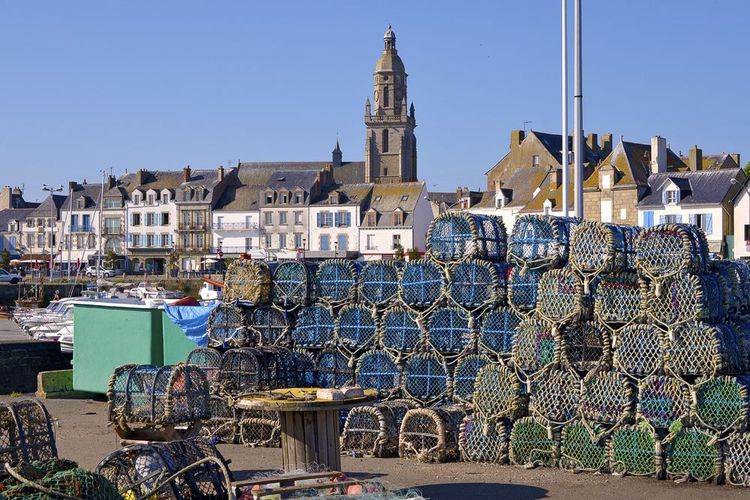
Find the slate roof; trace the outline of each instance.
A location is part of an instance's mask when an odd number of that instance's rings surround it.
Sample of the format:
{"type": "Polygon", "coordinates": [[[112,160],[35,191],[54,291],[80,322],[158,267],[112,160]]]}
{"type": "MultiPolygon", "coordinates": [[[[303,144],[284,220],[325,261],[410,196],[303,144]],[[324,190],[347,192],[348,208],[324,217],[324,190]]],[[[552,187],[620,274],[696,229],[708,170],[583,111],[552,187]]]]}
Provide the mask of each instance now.
{"type": "Polygon", "coordinates": [[[374,184],[368,183],[361,183],[359,184],[338,184],[326,187],[324,191],[313,201],[312,205],[317,206],[337,206],[330,204],[329,200],[330,196],[333,192],[338,192],[340,196],[338,205],[360,205],[367,204],[371,199],[371,195],[374,184]]]}
{"type": "Polygon", "coordinates": [[[719,204],[734,198],[741,189],[746,177],[740,168],[707,171],[669,172],[649,176],[647,193],[639,203],[639,207],[652,207],[663,206],[663,191],[670,185],[670,181],[678,186],[681,192],[679,205],[696,205],[719,204]],[[736,178],[739,182],[732,184],[731,180],[736,178]]]}
{"type": "MultiPolygon", "coordinates": [[[[8,224],[14,220],[18,220],[22,225],[24,220],[33,212],[36,207],[30,208],[17,208],[7,209],[0,211],[0,233],[8,231],[8,224]]],[[[19,229],[20,231],[20,224],[19,229]]]]}
{"type": "Polygon", "coordinates": [[[311,191],[320,177],[320,170],[281,170],[274,171],[265,185],[275,190],[283,188],[290,190],[300,188],[306,191],[311,191]]]}
{"type": "MultiPolygon", "coordinates": [[[[595,189],[599,187],[599,172],[603,165],[612,165],[617,172],[613,185],[618,186],[639,186],[643,187],[647,185],[651,167],[650,162],[651,145],[626,141],[620,141],[613,150],[584,182],[584,189],[588,188],[595,189]]],[[[668,147],[667,152],[667,169],[675,171],[687,168],[686,164],[668,147]]]]}
{"type": "MultiPolygon", "coordinates": [[[[548,151],[557,160],[558,164],[562,163],[562,134],[552,134],[532,130],[527,137],[534,136],[541,142],[548,151]]],[[[592,150],[584,140],[584,163],[598,163],[600,159],[600,155],[592,150]]],[[[569,151],[573,152],[573,136],[569,136],[569,151]]]]}
{"type": "Polygon", "coordinates": [[[58,217],[59,211],[67,197],[63,195],[50,195],[42,201],[39,206],[32,210],[27,217],[36,217],[43,218],[50,217],[53,210],[55,211],[55,217],[58,217]]]}
{"type": "MultiPolygon", "coordinates": [[[[188,182],[184,182],[184,171],[180,170],[143,170],[143,183],[138,184],[137,173],[126,174],[120,180],[129,196],[137,189],[145,192],[151,189],[158,191],[168,189],[173,193],[184,187],[204,187],[208,192],[202,200],[190,200],[214,204],[216,195],[215,188],[220,182],[218,169],[192,169],[190,178],[188,182]]],[[[181,196],[175,196],[174,200],[177,204],[182,202],[181,196]]]]}
{"type": "Polygon", "coordinates": [[[435,203],[444,204],[449,207],[458,203],[458,197],[457,192],[454,191],[450,192],[429,192],[428,195],[429,200],[435,203]]]}
{"type": "MultiPolygon", "coordinates": [[[[393,227],[392,213],[399,208],[406,214],[402,226],[395,227],[409,227],[413,226],[414,218],[414,212],[419,201],[419,198],[425,188],[425,184],[422,180],[418,182],[378,184],[373,184],[372,191],[370,195],[370,202],[365,208],[365,212],[373,208],[379,215],[376,226],[377,228],[393,227]]],[[[366,225],[366,216],[362,222],[362,227],[374,227],[366,225]]]]}
{"type": "MultiPolygon", "coordinates": [[[[327,165],[332,165],[332,161],[296,161],[292,162],[240,162],[239,167],[251,168],[257,171],[266,170],[279,171],[302,170],[323,170],[327,165]]],[[[334,183],[338,184],[353,184],[364,183],[365,179],[365,161],[359,161],[355,162],[344,162],[339,166],[333,168],[334,183]]]]}
{"type": "Polygon", "coordinates": [[[72,193],[72,198],[67,196],[61,208],[63,210],[69,210],[71,205],[71,198],[73,203],[73,210],[82,210],[77,207],[77,200],[83,196],[85,202],[83,208],[84,209],[94,209],[98,208],[102,185],[100,182],[96,184],[77,184],[75,189],[72,193]]]}
{"type": "MultiPolygon", "coordinates": [[[[724,153],[719,154],[706,154],[702,155],[702,170],[717,170],[731,168],[738,168],[742,166],[736,163],[730,154],[724,153]]],[[[689,156],[681,156],[680,158],[685,164],[685,169],[688,169],[689,161],[689,156]]]]}

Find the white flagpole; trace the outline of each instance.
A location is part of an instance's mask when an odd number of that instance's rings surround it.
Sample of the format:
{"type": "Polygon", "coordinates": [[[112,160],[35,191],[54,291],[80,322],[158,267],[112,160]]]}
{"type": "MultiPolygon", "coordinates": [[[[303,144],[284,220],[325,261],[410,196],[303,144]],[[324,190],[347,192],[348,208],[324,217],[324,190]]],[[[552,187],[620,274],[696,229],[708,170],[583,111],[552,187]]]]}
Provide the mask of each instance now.
{"type": "Polygon", "coordinates": [[[569,182],[568,139],[568,88],[567,90],[568,76],[567,45],[567,0],[562,0],[562,38],[561,42],[562,46],[562,141],[562,159],[561,163],[562,169],[562,208],[563,216],[567,217],[569,214],[569,182]]]}
{"type": "Polygon", "coordinates": [[[576,217],[584,218],[583,195],[583,142],[582,71],[581,13],[581,0],[574,0],[574,31],[575,29],[574,42],[575,47],[574,54],[574,75],[575,79],[574,100],[575,107],[574,118],[574,155],[575,159],[574,174],[574,208],[576,217]]]}

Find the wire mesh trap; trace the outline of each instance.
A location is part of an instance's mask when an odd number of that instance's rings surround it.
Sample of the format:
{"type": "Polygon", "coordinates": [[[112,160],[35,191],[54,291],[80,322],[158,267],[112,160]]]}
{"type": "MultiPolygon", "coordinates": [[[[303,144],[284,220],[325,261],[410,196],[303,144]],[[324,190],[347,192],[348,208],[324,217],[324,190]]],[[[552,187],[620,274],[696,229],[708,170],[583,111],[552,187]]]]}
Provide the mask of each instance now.
{"type": "Polygon", "coordinates": [[[203,370],[210,388],[213,390],[217,381],[222,355],[218,350],[211,348],[196,348],[187,355],[186,364],[196,366],[203,370]]]}
{"type": "Polygon", "coordinates": [[[750,376],[741,377],[719,376],[698,380],[694,386],[693,414],[696,422],[700,426],[722,434],[731,431],[739,431],[747,429],[750,401],[750,397],[748,389],[750,385],[750,376]]]}
{"type": "Polygon", "coordinates": [[[684,428],[673,436],[666,446],[666,471],[669,478],[674,479],[683,479],[687,478],[699,481],[710,481],[721,476],[722,472],[721,450],[720,449],[721,443],[717,441],[710,435],[695,428],[684,428]]]}
{"type": "Polygon", "coordinates": [[[454,401],[458,403],[472,403],[474,395],[475,383],[478,373],[482,368],[491,362],[486,356],[474,354],[469,355],[461,356],[456,363],[452,379],[453,381],[452,387],[453,389],[452,396],[454,401]]]}
{"type": "Polygon", "coordinates": [[[0,402],[0,473],[2,473],[2,463],[8,463],[12,465],[19,463],[28,463],[33,461],[53,459],[57,457],[56,443],[50,416],[45,406],[40,401],[29,399],[8,402],[4,401],[0,402]]]}
{"type": "Polygon", "coordinates": [[[641,275],[657,281],[685,271],[692,273],[706,273],[708,259],[708,246],[704,233],[694,225],[686,224],[661,224],[642,230],[636,242],[636,267],[641,275]]]}
{"type": "Polygon", "coordinates": [[[448,295],[458,305],[468,310],[473,310],[497,303],[505,294],[500,292],[497,268],[494,264],[486,261],[472,260],[460,263],[452,267],[448,283],[448,295]]]}
{"type": "Polygon", "coordinates": [[[382,323],[381,340],[383,347],[387,350],[394,352],[397,356],[417,350],[424,345],[424,333],[417,322],[415,314],[400,307],[396,306],[387,310],[383,316],[382,323]]]}
{"type": "Polygon", "coordinates": [[[336,338],[338,347],[343,351],[351,355],[370,347],[375,343],[377,328],[376,321],[372,311],[363,305],[346,305],[339,312],[336,324],[336,338]]]}
{"type": "Polygon", "coordinates": [[[750,486],[750,432],[734,433],[726,442],[724,460],[725,476],[727,483],[737,486],[750,486]]]}
{"type": "Polygon", "coordinates": [[[272,298],[273,302],[286,307],[291,306],[305,306],[311,301],[314,295],[314,286],[315,282],[313,269],[304,262],[295,260],[279,262],[273,271],[272,283],[273,281],[272,298]]]}
{"type": "Polygon", "coordinates": [[[509,435],[509,425],[502,421],[490,421],[477,414],[464,417],[459,430],[459,446],[462,461],[503,464],[508,463],[509,435]]]}
{"type": "Polygon", "coordinates": [[[514,342],[516,330],[522,320],[521,316],[509,307],[500,307],[495,309],[489,310],[482,316],[478,340],[480,348],[489,352],[500,358],[509,358],[512,352],[512,346],[514,342]]]}
{"type": "Polygon", "coordinates": [[[197,366],[183,365],[157,367],[149,365],[124,365],[116,368],[109,382],[108,395],[108,405],[109,421],[118,425],[133,423],[138,423],[155,425],[191,423],[200,420],[210,418],[209,388],[205,373],[197,366]]]}
{"type": "Polygon", "coordinates": [[[331,309],[322,305],[314,305],[301,309],[297,317],[296,325],[292,332],[292,337],[295,347],[317,348],[321,348],[332,344],[334,340],[335,323],[331,309]]]}
{"type": "Polygon", "coordinates": [[[354,300],[356,293],[357,271],[352,260],[338,259],[330,259],[322,262],[318,269],[316,277],[316,293],[318,300],[332,304],[340,304],[354,300]]]}
{"type": "Polygon", "coordinates": [[[231,491],[231,480],[226,463],[216,448],[207,441],[197,439],[163,443],[139,444],[119,449],[102,460],[95,470],[113,483],[125,498],[167,498],[176,500],[203,499],[227,499],[231,491]]]}
{"type": "Polygon", "coordinates": [[[349,362],[349,358],[337,351],[332,349],[325,349],[317,355],[315,365],[315,383],[318,387],[327,388],[338,388],[352,384],[354,372],[353,368],[349,362]]]}
{"type": "Polygon", "coordinates": [[[529,406],[531,412],[549,422],[555,424],[559,424],[568,422],[575,418],[580,400],[580,379],[576,373],[570,370],[556,370],[552,369],[540,372],[531,379],[531,384],[529,406]]]}
{"type": "Polygon", "coordinates": [[[212,347],[240,347],[249,343],[249,339],[247,333],[245,312],[236,305],[228,303],[220,303],[209,313],[207,330],[208,336],[208,345],[212,347]]]}
{"type": "Polygon", "coordinates": [[[313,352],[300,348],[292,350],[292,355],[294,359],[297,369],[298,384],[302,387],[312,387],[315,383],[315,357],[313,352]]]}
{"type": "Polygon", "coordinates": [[[586,220],[580,223],[571,233],[570,240],[570,263],[577,273],[588,280],[597,275],[604,273],[615,273],[635,269],[635,243],[641,230],[639,227],[586,220]]]}
{"type": "Polygon", "coordinates": [[[534,215],[522,215],[516,219],[509,242],[508,255],[508,261],[516,265],[532,269],[561,267],[568,261],[571,228],[580,223],[580,219],[534,215]]]}
{"type": "Polygon", "coordinates": [[[515,266],[511,271],[508,280],[507,290],[508,298],[508,304],[517,311],[525,313],[531,311],[536,308],[538,299],[538,289],[539,283],[545,271],[542,269],[526,269],[515,266]]]}
{"type": "Polygon", "coordinates": [[[536,310],[541,317],[551,322],[566,322],[575,319],[589,319],[593,308],[590,297],[584,294],[582,284],[569,268],[554,269],[544,273],[540,277],[537,289],[537,305],[536,310]]]}
{"type": "Polygon", "coordinates": [[[291,313],[287,311],[280,311],[272,307],[258,307],[251,312],[249,323],[250,329],[254,331],[258,340],[261,345],[273,345],[287,343],[287,335],[291,320],[291,313]]]}
{"type": "Polygon", "coordinates": [[[267,303],[271,296],[271,274],[268,265],[262,260],[237,259],[228,266],[225,273],[223,299],[227,303],[231,303],[237,300],[257,305],[267,303]]]}
{"type": "Polygon", "coordinates": [[[515,366],[527,374],[532,374],[550,365],[559,363],[561,352],[560,338],[554,335],[552,325],[542,320],[531,318],[521,322],[517,329],[512,351],[512,361],[515,366]]]}
{"type": "Polygon", "coordinates": [[[503,365],[495,364],[489,364],[480,369],[476,379],[474,397],[475,411],[489,421],[497,421],[501,419],[515,420],[526,414],[528,399],[526,387],[519,379],[515,371],[503,365]]]}
{"type": "Polygon", "coordinates": [[[562,353],[562,359],[564,363],[580,371],[588,371],[600,365],[608,364],[611,360],[611,342],[608,331],[604,329],[600,323],[593,321],[583,321],[569,324],[563,328],[561,333],[562,353]]]}
{"type": "Polygon", "coordinates": [[[609,463],[611,472],[623,475],[648,476],[660,476],[663,466],[661,451],[661,445],[652,430],[646,427],[638,425],[626,425],[616,428],[611,434],[609,444],[609,463]]]}
{"type": "Polygon", "coordinates": [[[280,432],[280,421],[278,412],[258,410],[245,410],[239,416],[238,426],[240,443],[248,447],[280,447],[281,443],[280,432]]]}
{"type": "Polygon", "coordinates": [[[65,498],[99,500],[118,500],[122,499],[115,486],[105,477],[97,473],[88,471],[78,467],[76,463],[68,460],[52,459],[35,461],[28,463],[23,463],[9,471],[3,470],[0,474],[0,498],[7,500],[15,499],[34,500],[45,500],[55,498],[65,498]]]}
{"type": "Polygon", "coordinates": [[[420,408],[408,410],[402,421],[399,436],[399,456],[403,458],[415,458],[421,462],[436,462],[440,463],[458,459],[460,454],[458,445],[459,429],[465,414],[464,410],[457,406],[444,406],[440,407],[420,408]]]}
{"type": "Polygon", "coordinates": [[[664,349],[666,333],[654,325],[638,324],[630,324],[619,330],[615,337],[613,357],[613,365],[619,370],[634,378],[641,378],[655,373],[662,368],[664,361],[664,349]]]}
{"type": "Polygon", "coordinates": [[[444,398],[447,394],[449,378],[447,367],[444,360],[435,353],[431,352],[421,352],[410,357],[405,366],[403,388],[406,395],[411,398],[425,404],[430,404],[444,398]]]}
{"type": "Polygon", "coordinates": [[[226,398],[218,395],[212,395],[209,400],[210,412],[211,417],[204,421],[199,434],[206,439],[212,439],[227,443],[233,443],[236,437],[235,418],[235,411],[226,398]]]}
{"type": "Polygon", "coordinates": [[[427,248],[430,255],[441,262],[459,261],[466,258],[477,258],[494,261],[504,261],[507,253],[507,239],[506,228],[501,218],[485,215],[472,214],[464,212],[449,212],[440,215],[433,220],[427,232],[427,248]]]}
{"type": "Polygon", "coordinates": [[[359,294],[363,301],[374,306],[384,306],[389,305],[396,300],[398,292],[399,271],[395,263],[387,261],[376,261],[368,263],[364,267],[359,274],[359,294]]]}
{"type": "Polygon", "coordinates": [[[593,293],[595,315],[601,322],[611,324],[627,324],[638,320],[642,314],[641,305],[641,287],[636,273],[630,272],[622,272],[622,273],[600,276],[593,293]]]}
{"type": "Polygon", "coordinates": [[[383,401],[370,405],[358,406],[351,409],[348,413],[340,439],[341,450],[345,452],[382,458],[397,456],[398,454],[400,428],[405,415],[410,410],[416,407],[414,403],[406,400],[383,401]]]}
{"type": "Polygon", "coordinates": [[[443,270],[435,263],[431,261],[423,259],[416,260],[407,262],[402,271],[399,284],[399,297],[403,304],[410,308],[424,309],[433,305],[443,297],[446,285],[446,279],[443,270]]]}
{"type": "Polygon", "coordinates": [[[290,350],[280,347],[258,347],[256,348],[244,348],[230,349],[223,354],[217,381],[220,393],[230,395],[234,397],[253,392],[292,387],[297,386],[297,368],[294,356],[290,350]]]}
{"type": "Polygon", "coordinates": [[[741,281],[743,279],[743,275],[739,268],[741,266],[732,260],[711,260],[708,264],[709,272],[714,275],[720,277],[720,281],[725,285],[725,294],[724,298],[728,313],[735,314],[739,312],[746,304],[746,299],[743,295],[746,288],[741,281]]]}
{"type": "Polygon", "coordinates": [[[520,419],[513,424],[510,437],[509,459],[511,464],[518,465],[527,465],[532,464],[553,467],[557,464],[559,453],[559,433],[542,420],[531,415],[520,419]]]}
{"type": "Polygon", "coordinates": [[[382,350],[372,350],[364,353],[358,358],[355,373],[355,380],[358,386],[368,389],[376,389],[378,393],[387,396],[391,395],[401,387],[401,369],[397,364],[395,359],[389,352],[382,350]]]}
{"type": "Polygon", "coordinates": [[[608,439],[606,433],[601,432],[596,426],[592,428],[578,421],[574,421],[562,426],[559,466],[564,469],[583,471],[601,472],[608,470],[608,439]]]}
{"type": "Polygon", "coordinates": [[[625,376],[619,372],[595,370],[591,372],[584,378],[581,390],[581,395],[579,411],[581,417],[590,423],[611,424],[629,423],[633,418],[635,411],[635,393],[634,389],[625,376]]]}
{"type": "Polygon", "coordinates": [[[692,397],[688,386],[681,380],[673,377],[658,375],[651,375],[640,380],[638,386],[637,417],[646,421],[655,428],[668,429],[673,423],[689,414],[692,397]]]}
{"type": "Polygon", "coordinates": [[[655,321],[667,326],[671,326],[692,321],[719,321],[724,317],[726,310],[725,291],[722,285],[716,277],[711,275],[680,274],[671,278],[667,278],[659,282],[642,283],[642,295],[647,299],[642,302],[646,314],[655,321]]]}
{"type": "Polygon", "coordinates": [[[711,325],[700,322],[676,326],[672,331],[672,339],[666,342],[667,348],[664,355],[666,368],[678,376],[711,376],[732,371],[731,352],[732,347],[736,347],[736,338],[733,331],[724,325],[711,325]]]}
{"type": "Polygon", "coordinates": [[[473,321],[469,313],[457,307],[436,307],[429,318],[428,325],[428,338],[430,343],[435,350],[443,354],[457,354],[464,350],[470,343],[472,338],[472,329],[473,321]]]}

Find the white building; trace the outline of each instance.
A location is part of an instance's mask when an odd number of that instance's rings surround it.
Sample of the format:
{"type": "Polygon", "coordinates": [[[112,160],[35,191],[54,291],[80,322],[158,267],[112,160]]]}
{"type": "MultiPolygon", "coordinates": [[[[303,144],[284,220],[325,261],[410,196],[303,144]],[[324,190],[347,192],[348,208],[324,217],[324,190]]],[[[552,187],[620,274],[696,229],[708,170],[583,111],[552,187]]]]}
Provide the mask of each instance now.
{"type": "Polygon", "coordinates": [[[750,259],[750,179],[746,178],[744,182],[736,184],[741,184],[742,188],[736,196],[733,203],[734,221],[733,233],[734,237],[733,248],[733,254],[734,258],[750,259]]]}
{"type": "Polygon", "coordinates": [[[260,222],[260,213],[259,200],[260,192],[266,185],[258,183],[260,174],[259,169],[246,166],[241,166],[229,172],[227,186],[212,212],[212,231],[211,254],[217,257],[237,257],[242,254],[246,254],[254,258],[265,258],[265,251],[262,247],[262,228],[260,222]]]}
{"type": "Polygon", "coordinates": [[[309,234],[306,248],[307,256],[329,257],[333,256],[344,257],[356,257],[360,251],[359,228],[362,218],[363,210],[372,190],[372,184],[348,184],[333,187],[324,193],[321,198],[310,206],[310,215],[309,234]]]}

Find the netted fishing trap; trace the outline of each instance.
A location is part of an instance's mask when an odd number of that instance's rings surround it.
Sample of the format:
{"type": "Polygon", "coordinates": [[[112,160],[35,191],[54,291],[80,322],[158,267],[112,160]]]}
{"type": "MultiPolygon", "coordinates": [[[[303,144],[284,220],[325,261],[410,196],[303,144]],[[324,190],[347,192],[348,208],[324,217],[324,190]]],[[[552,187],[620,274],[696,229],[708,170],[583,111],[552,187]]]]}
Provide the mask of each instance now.
{"type": "Polygon", "coordinates": [[[712,435],[699,429],[685,427],[665,441],[666,474],[671,479],[693,479],[699,481],[711,481],[721,477],[723,470],[721,446],[721,442],[716,440],[712,435]]]}
{"type": "Polygon", "coordinates": [[[654,432],[649,426],[637,425],[624,425],[618,427],[611,433],[609,443],[609,468],[614,473],[624,475],[647,476],[661,476],[663,469],[663,456],[661,443],[654,432]]]}
{"type": "Polygon", "coordinates": [[[508,458],[510,425],[504,421],[490,421],[479,415],[475,414],[464,417],[459,430],[459,448],[462,461],[502,464],[507,464],[508,458]]]}
{"type": "Polygon", "coordinates": [[[559,463],[560,468],[578,471],[602,472],[608,470],[608,444],[609,438],[607,433],[596,425],[590,426],[578,421],[572,421],[563,426],[561,434],[560,454],[559,463]]]}
{"type": "Polygon", "coordinates": [[[511,356],[516,330],[523,318],[510,307],[500,307],[485,312],[481,318],[478,342],[480,349],[494,355],[499,358],[504,359],[511,356]]]}
{"type": "Polygon", "coordinates": [[[560,217],[533,215],[522,215],[516,219],[509,242],[508,255],[508,262],[523,268],[533,269],[562,267],[568,260],[571,228],[580,223],[580,219],[560,217]]]}
{"type": "Polygon", "coordinates": [[[208,325],[207,329],[208,339],[208,345],[212,347],[240,347],[252,343],[248,333],[246,322],[246,318],[244,310],[237,305],[232,303],[219,303],[211,312],[208,317],[208,325]]]}
{"type": "Polygon", "coordinates": [[[724,466],[725,478],[728,483],[737,486],[750,486],[750,432],[739,432],[730,436],[725,445],[724,466]]]}
{"type": "Polygon", "coordinates": [[[405,364],[403,379],[403,387],[405,395],[424,404],[430,404],[447,397],[450,379],[448,369],[444,359],[434,352],[420,352],[411,356],[405,364]]]}
{"type": "Polygon", "coordinates": [[[354,368],[350,362],[349,358],[337,350],[331,348],[320,351],[315,359],[315,383],[318,387],[327,388],[337,388],[353,384],[354,374],[354,368]]]}
{"type": "Polygon", "coordinates": [[[295,347],[314,348],[322,348],[329,345],[332,345],[334,341],[335,323],[332,310],[324,305],[313,305],[302,309],[298,313],[296,323],[291,335],[295,347]]]}
{"type": "Polygon", "coordinates": [[[502,219],[494,216],[473,214],[464,212],[449,212],[440,215],[433,220],[427,232],[427,249],[430,256],[438,261],[447,262],[458,261],[469,258],[477,258],[494,261],[504,261],[507,253],[507,238],[506,229],[502,219]]]}
{"type": "Polygon", "coordinates": [[[514,265],[509,275],[507,286],[507,301],[510,306],[520,314],[528,314],[536,308],[538,299],[538,289],[540,280],[545,273],[545,269],[524,269],[514,265]]]}
{"type": "Polygon", "coordinates": [[[581,321],[567,324],[560,333],[562,348],[562,362],[579,371],[588,371],[598,366],[610,365],[611,361],[611,343],[609,331],[604,328],[602,324],[596,321],[581,321]]]}
{"type": "Polygon", "coordinates": [[[410,410],[417,407],[413,402],[406,400],[381,401],[370,405],[357,406],[351,409],[348,413],[340,439],[341,451],[351,453],[382,458],[397,456],[398,454],[400,428],[405,415],[410,410]]]}
{"type": "Polygon", "coordinates": [[[636,273],[632,272],[623,272],[615,274],[609,274],[600,276],[593,291],[594,312],[597,319],[605,324],[612,325],[610,329],[615,329],[619,326],[636,322],[640,319],[643,311],[642,306],[641,284],[636,273]]]}
{"type": "Polygon", "coordinates": [[[742,281],[745,277],[740,269],[741,265],[735,261],[729,260],[717,260],[710,260],[708,266],[710,274],[720,277],[720,281],[725,285],[725,296],[723,297],[726,305],[727,314],[738,314],[746,305],[747,300],[744,294],[746,290],[746,286],[742,281]]]}
{"type": "Polygon", "coordinates": [[[713,376],[719,374],[735,372],[739,361],[736,335],[734,331],[726,325],[712,325],[702,322],[681,324],[670,331],[671,338],[666,339],[664,359],[666,369],[678,376],[713,376]]]}
{"type": "MultiPolygon", "coordinates": [[[[692,224],[674,224],[670,223],[657,225],[643,230],[639,235],[636,244],[636,266],[639,274],[652,280],[658,285],[662,280],[684,272],[701,274],[706,272],[708,259],[708,246],[704,232],[692,224]]],[[[660,289],[656,289],[656,294],[661,296],[660,289]]]]}
{"type": "Polygon", "coordinates": [[[395,357],[385,350],[371,350],[363,353],[358,357],[355,372],[355,381],[357,385],[366,389],[373,389],[377,390],[379,395],[386,397],[391,396],[399,390],[401,386],[401,368],[396,362],[395,357]]]}
{"type": "Polygon", "coordinates": [[[228,443],[234,443],[237,433],[235,413],[235,409],[225,396],[212,395],[209,400],[210,414],[210,418],[202,422],[202,426],[200,430],[200,435],[206,439],[228,443]]]}
{"type": "Polygon", "coordinates": [[[466,415],[464,410],[457,406],[442,406],[440,407],[418,408],[409,410],[405,415],[401,424],[399,436],[399,456],[403,458],[415,458],[421,462],[444,462],[459,459],[458,439],[461,422],[466,415]]]}
{"type": "Polygon", "coordinates": [[[292,351],[292,353],[297,369],[298,384],[302,387],[312,387],[315,383],[315,353],[312,351],[301,348],[297,348],[292,351]]]}
{"type": "Polygon", "coordinates": [[[45,406],[40,401],[29,399],[24,399],[16,401],[0,401],[0,472],[4,463],[15,464],[43,460],[49,460],[57,457],[56,441],[50,416],[45,406]]]}
{"type": "Polygon", "coordinates": [[[284,388],[294,387],[298,386],[298,372],[295,358],[291,351],[282,347],[269,347],[241,348],[227,350],[223,355],[217,379],[217,383],[220,393],[234,397],[258,391],[265,391],[284,388]]]}
{"type": "Polygon", "coordinates": [[[506,366],[498,364],[489,364],[480,369],[476,379],[474,393],[474,408],[476,413],[490,422],[505,419],[512,421],[525,415],[527,410],[528,396],[526,385],[520,381],[515,371],[506,366]]]}
{"type": "Polygon", "coordinates": [[[550,369],[542,371],[534,376],[530,382],[530,391],[529,408],[530,412],[551,424],[562,424],[572,421],[577,415],[578,407],[580,403],[580,396],[581,380],[573,370],[550,369]]]}
{"type": "Polygon", "coordinates": [[[237,300],[253,304],[264,304],[270,301],[272,284],[270,269],[264,260],[237,259],[230,264],[225,272],[223,298],[224,302],[231,303],[237,300]]]}
{"type": "Polygon", "coordinates": [[[452,399],[456,402],[470,404],[473,402],[475,388],[475,384],[479,371],[491,362],[486,356],[478,354],[467,354],[459,357],[455,364],[452,379],[452,399]]]}
{"type": "Polygon", "coordinates": [[[374,312],[363,305],[345,305],[339,312],[336,321],[336,344],[340,350],[350,356],[369,348],[375,343],[377,330],[377,326],[374,312]]]}
{"type": "Polygon", "coordinates": [[[638,385],[637,418],[647,422],[656,429],[668,429],[677,421],[686,418],[690,413],[692,397],[689,386],[678,378],[661,375],[651,375],[639,380],[638,385]]]}
{"type": "Polygon", "coordinates": [[[636,258],[635,243],[641,231],[638,227],[593,221],[583,221],[571,231],[570,242],[570,266],[582,279],[584,291],[588,293],[590,281],[594,278],[605,273],[616,273],[634,270],[636,265],[636,258]]]}
{"type": "Polygon", "coordinates": [[[614,340],[613,361],[614,367],[633,378],[639,378],[654,374],[661,370],[664,364],[664,352],[667,334],[656,325],[642,324],[631,324],[624,327],[617,332],[614,340]]]}
{"type": "Polygon", "coordinates": [[[554,334],[552,325],[545,321],[533,318],[529,318],[521,322],[516,331],[515,341],[512,347],[512,354],[511,361],[516,368],[529,375],[547,367],[560,362],[562,348],[559,336],[554,334]]]}
{"type": "Polygon", "coordinates": [[[742,431],[748,429],[750,400],[750,376],[738,377],[722,376],[699,379],[693,387],[694,394],[692,412],[695,424],[700,427],[718,434],[722,434],[733,431],[742,431]]]}
{"type": "Polygon", "coordinates": [[[395,306],[387,310],[383,315],[381,323],[380,341],[383,347],[398,357],[409,354],[426,346],[426,336],[424,331],[418,322],[416,314],[399,306],[395,306]]]}
{"type": "Polygon", "coordinates": [[[189,353],[186,359],[186,364],[196,366],[203,370],[206,376],[207,381],[212,391],[214,390],[218,377],[222,356],[221,351],[208,347],[206,348],[196,348],[189,353]]]}
{"type": "Polygon", "coordinates": [[[281,442],[280,429],[280,418],[277,412],[261,410],[244,410],[239,413],[237,425],[238,429],[240,443],[248,447],[280,447],[281,442]]]}
{"type": "Polygon", "coordinates": [[[593,302],[591,296],[584,293],[582,284],[569,268],[549,270],[541,275],[537,288],[537,304],[536,311],[542,318],[554,323],[566,322],[576,319],[589,319],[593,310],[593,302]]]}
{"type": "Polygon", "coordinates": [[[658,282],[642,282],[642,290],[644,313],[657,322],[666,326],[672,326],[687,322],[704,320],[711,322],[720,321],[725,315],[727,311],[725,298],[726,294],[725,285],[719,277],[707,274],[700,275],[682,273],[658,282]]]}
{"type": "Polygon", "coordinates": [[[444,296],[446,285],[446,277],[444,271],[435,262],[424,259],[420,259],[407,262],[401,272],[399,284],[399,298],[404,305],[411,309],[423,310],[435,305],[444,296]]]}
{"type": "Polygon", "coordinates": [[[293,260],[279,262],[274,268],[272,280],[273,284],[272,295],[272,299],[274,303],[287,308],[298,306],[306,306],[314,298],[315,282],[315,271],[313,267],[303,261],[293,260]]]}
{"type": "Polygon", "coordinates": [[[114,484],[100,474],[79,468],[76,463],[69,460],[55,458],[24,463],[0,472],[0,497],[4,500],[18,499],[31,500],[45,500],[59,498],[97,500],[119,500],[123,499],[114,484]]]}
{"type": "Polygon", "coordinates": [[[316,279],[316,294],[317,300],[333,305],[338,305],[352,301],[356,298],[357,270],[353,261],[342,259],[330,259],[322,262],[317,270],[316,279]]]}
{"type": "Polygon", "coordinates": [[[427,331],[430,345],[437,351],[446,356],[459,354],[470,345],[473,337],[473,327],[474,323],[471,313],[457,307],[436,307],[429,316],[427,331]]]}
{"type": "Polygon", "coordinates": [[[505,300],[504,287],[501,291],[497,268],[493,263],[485,261],[470,260],[455,265],[449,270],[448,291],[448,297],[459,306],[470,311],[489,306],[505,300]]]}
{"type": "Polygon", "coordinates": [[[631,423],[635,413],[635,402],[636,396],[635,391],[631,383],[622,373],[615,371],[593,370],[583,380],[581,391],[579,413],[582,419],[591,424],[606,424],[615,425],[631,423]]]}
{"type": "Polygon", "coordinates": [[[390,261],[376,261],[366,264],[359,274],[359,295],[363,301],[373,306],[384,307],[394,303],[398,295],[399,270],[396,264],[390,261]]]}
{"type": "Polygon", "coordinates": [[[287,310],[281,311],[273,307],[259,307],[252,310],[248,316],[249,329],[255,333],[254,337],[260,345],[272,345],[287,344],[289,340],[288,337],[289,328],[293,321],[293,314],[287,310]]]}
{"type": "Polygon", "coordinates": [[[558,429],[552,427],[545,421],[533,416],[528,416],[520,419],[513,424],[510,437],[509,459],[511,464],[518,465],[541,465],[553,467],[557,464],[559,457],[559,444],[560,438],[558,429]]]}

